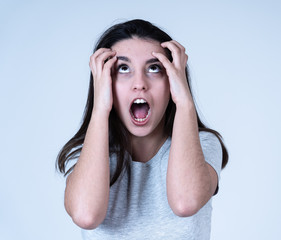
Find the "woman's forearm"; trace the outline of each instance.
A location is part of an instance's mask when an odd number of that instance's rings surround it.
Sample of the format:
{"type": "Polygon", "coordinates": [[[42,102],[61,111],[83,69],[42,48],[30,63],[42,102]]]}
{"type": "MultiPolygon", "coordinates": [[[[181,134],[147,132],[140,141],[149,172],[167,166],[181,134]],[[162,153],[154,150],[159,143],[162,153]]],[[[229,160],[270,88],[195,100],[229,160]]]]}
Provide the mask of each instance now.
{"type": "Polygon", "coordinates": [[[96,228],[105,218],[107,210],[109,195],[110,176],[109,165],[108,120],[108,114],[93,112],[91,120],[88,127],[81,153],[73,172],[68,176],[65,194],[65,207],[67,211],[77,225],[83,228],[90,229],[96,228]]]}
{"type": "Polygon", "coordinates": [[[190,216],[194,214],[209,200],[213,193],[217,183],[215,171],[205,161],[200,142],[196,112],[193,103],[188,103],[177,108],[174,122],[171,147],[168,165],[167,178],[167,193],[168,201],[174,213],[180,216],[190,216]]]}

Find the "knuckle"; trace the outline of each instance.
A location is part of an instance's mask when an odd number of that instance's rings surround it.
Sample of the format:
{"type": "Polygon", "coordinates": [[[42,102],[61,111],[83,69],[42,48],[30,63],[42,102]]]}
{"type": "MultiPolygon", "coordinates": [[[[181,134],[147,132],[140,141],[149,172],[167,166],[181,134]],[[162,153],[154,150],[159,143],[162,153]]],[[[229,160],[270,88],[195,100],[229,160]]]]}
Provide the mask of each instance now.
{"type": "Polygon", "coordinates": [[[94,54],[90,56],[90,62],[93,62],[95,58],[94,54]]]}
{"type": "Polygon", "coordinates": [[[95,61],[100,61],[101,57],[102,59],[102,54],[98,56],[95,58],[95,61]]]}
{"type": "Polygon", "coordinates": [[[104,71],[108,71],[110,69],[111,65],[107,62],[108,63],[104,64],[104,68],[103,69],[104,71]]]}
{"type": "Polygon", "coordinates": [[[181,52],[181,51],[177,46],[175,49],[175,53],[178,54],[182,53],[181,52]]]}
{"type": "Polygon", "coordinates": [[[115,58],[110,58],[112,57],[108,58],[109,59],[105,62],[104,67],[108,68],[109,67],[110,68],[113,64],[115,62],[115,58]]]}

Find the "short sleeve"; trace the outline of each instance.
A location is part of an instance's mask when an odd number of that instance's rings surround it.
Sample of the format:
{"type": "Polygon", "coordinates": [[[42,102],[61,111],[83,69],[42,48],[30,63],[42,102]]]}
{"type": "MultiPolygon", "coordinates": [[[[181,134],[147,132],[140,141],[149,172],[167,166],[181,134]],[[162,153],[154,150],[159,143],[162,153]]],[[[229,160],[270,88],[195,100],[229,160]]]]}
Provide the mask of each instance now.
{"type": "MultiPolygon", "coordinates": [[[[204,156],[206,162],[213,167],[216,172],[218,177],[219,182],[222,163],[222,148],[219,140],[215,134],[208,132],[202,131],[199,133],[200,141],[200,142],[204,156]]],[[[218,187],[217,187],[216,191],[214,195],[218,192],[218,187]]]]}

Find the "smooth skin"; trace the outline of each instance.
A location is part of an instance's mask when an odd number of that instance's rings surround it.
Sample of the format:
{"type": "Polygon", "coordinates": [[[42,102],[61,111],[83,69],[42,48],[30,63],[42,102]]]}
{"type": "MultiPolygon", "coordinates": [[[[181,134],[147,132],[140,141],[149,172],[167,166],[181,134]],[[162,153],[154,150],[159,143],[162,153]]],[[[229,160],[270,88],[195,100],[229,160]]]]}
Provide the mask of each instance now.
{"type": "Polygon", "coordinates": [[[130,152],[134,161],[148,162],[153,157],[168,137],[163,131],[164,125],[164,115],[170,99],[170,90],[169,81],[164,67],[158,59],[151,55],[152,51],[158,51],[165,55],[164,49],[157,41],[142,40],[137,38],[133,38],[117,43],[111,48],[117,52],[118,60],[115,67],[116,71],[113,77],[113,93],[114,101],[113,105],[121,120],[131,135],[130,140],[132,144],[132,152],[130,152]],[[149,103],[150,111],[149,121],[144,126],[136,126],[132,121],[130,114],[130,109],[132,101],[137,98],[144,98],[149,103]]]}
{"type": "Polygon", "coordinates": [[[110,176],[109,165],[108,120],[109,114],[113,106],[117,108],[117,112],[132,136],[133,160],[145,162],[152,158],[157,152],[167,137],[164,133],[163,117],[165,111],[157,112],[156,107],[163,100],[161,108],[165,109],[167,95],[154,95],[157,84],[149,80],[153,77],[156,82],[161,78],[163,82],[157,82],[165,93],[167,87],[176,106],[176,113],[174,123],[167,175],[167,196],[170,207],[176,215],[183,217],[191,216],[204,206],[214,193],[217,185],[217,175],[215,171],[205,160],[200,143],[195,108],[187,83],[185,73],[185,67],[188,59],[184,47],[174,40],[169,42],[159,43],[155,41],[149,41],[137,38],[133,38],[121,41],[108,49],[103,48],[96,51],[90,58],[90,66],[94,79],[94,105],[92,115],[86,135],[81,154],[74,169],[68,176],[65,193],[65,208],[76,224],[85,229],[93,229],[103,222],[106,215],[109,197],[109,188],[110,176]],[[127,95],[127,101],[137,95],[147,97],[151,103],[152,113],[147,126],[138,127],[132,126],[130,122],[126,122],[128,106],[118,105],[117,102],[124,103],[126,98],[118,97],[118,88],[123,89],[126,85],[130,86],[127,95]],[[111,70],[116,70],[116,66],[121,59],[117,60],[118,54],[126,55],[131,61],[127,64],[131,71],[130,78],[124,86],[122,80],[124,75],[112,77],[111,70]],[[146,60],[156,57],[164,68],[163,72],[151,75],[151,65],[146,64],[146,60]],[[167,48],[172,52],[173,62],[168,61],[163,48],[167,48]],[[130,50],[126,51],[126,46],[130,46],[130,50]]]}

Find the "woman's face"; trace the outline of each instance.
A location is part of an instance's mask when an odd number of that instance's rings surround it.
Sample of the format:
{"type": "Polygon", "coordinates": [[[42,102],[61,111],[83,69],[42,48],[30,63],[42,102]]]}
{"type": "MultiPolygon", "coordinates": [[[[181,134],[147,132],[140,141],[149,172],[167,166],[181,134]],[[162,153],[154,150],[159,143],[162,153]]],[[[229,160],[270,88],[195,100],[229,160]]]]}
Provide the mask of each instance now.
{"type": "Polygon", "coordinates": [[[170,97],[170,90],[168,78],[165,70],[162,64],[150,53],[154,52],[166,53],[158,41],[139,39],[141,38],[133,38],[121,41],[112,46],[112,50],[116,50],[117,61],[112,72],[113,88],[113,105],[119,117],[128,130],[133,136],[142,137],[148,136],[152,134],[163,134],[164,128],[164,116],[170,97]]]}

